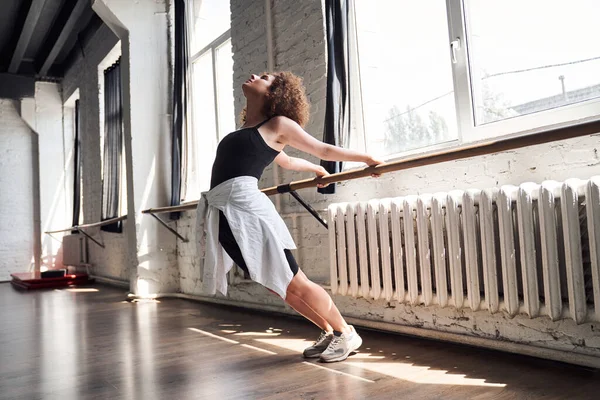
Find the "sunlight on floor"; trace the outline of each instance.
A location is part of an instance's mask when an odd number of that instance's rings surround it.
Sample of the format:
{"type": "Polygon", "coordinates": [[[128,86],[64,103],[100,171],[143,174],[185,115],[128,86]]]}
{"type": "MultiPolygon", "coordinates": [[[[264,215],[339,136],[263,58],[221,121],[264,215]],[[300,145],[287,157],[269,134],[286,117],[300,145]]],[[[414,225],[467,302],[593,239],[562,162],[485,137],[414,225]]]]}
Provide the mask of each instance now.
{"type": "Polygon", "coordinates": [[[236,336],[261,336],[274,337],[282,335],[279,333],[259,332],[240,332],[233,334],[236,336]]]}
{"type": "Polygon", "coordinates": [[[268,354],[273,355],[277,355],[277,353],[264,349],[250,345],[246,344],[241,344],[243,347],[255,350],[268,354]]]}
{"type": "Polygon", "coordinates": [[[376,360],[383,359],[386,357],[384,356],[374,356],[370,353],[357,353],[351,356],[351,358],[352,360],[361,359],[376,360]]]}
{"type": "Polygon", "coordinates": [[[99,291],[99,290],[95,288],[68,288],[60,290],[63,291],[77,293],[100,292],[99,291]]]}
{"type": "Polygon", "coordinates": [[[233,344],[239,344],[239,342],[216,335],[206,331],[195,328],[189,328],[189,330],[192,331],[199,333],[203,335],[217,339],[223,341],[233,344]]]}
{"type": "MultiPolygon", "coordinates": [[[[491,387],[502,388],[507,386],[502,383],[487,383],[485,379],[478,379],[468,378],[463,374],[452,374],[445,370],[437,370],[427,366],[420,366],[404,361],[394,361],[382,362],[386,357],[381,349],[374,353],[356,353],[347,360],[343,364],[354,369],[372,372],[415,383],[428,384],[491,387]]],[[[252,339],[256,342],[298,353],[302,353],[306,347],[313,343],[304,339],[282,338],[259,338],[252,339]]],[[[244,347],[265,353],[275,355],[275,352],[221,337],[211,333],[194,328],[187,328],[193,331],[234,344],[240,344],[244,347]]],[[[220,331],[237,336],[277,336],[281,333],[275,333],[278,329],[269,328],[264,332],[240,332],[229,328],[220,331]]],[[[237,327],[241,325],[225,324],[219,324],[223,327],[237,327]]],[[[372,350],[369,346],[365,350],[372,350]]],[[[410,355],[405,358],[410,360],[410,355]]],[[[317,364],[307,363],[313,366],[317,364]]],[[[337,371],[341,374],[347,373],[337,371]]],[[[396,352],[391,354],[395,356],[396,352]]]]}
{"type": "MultiPolygon", "coordinates": [[[[380,350],[375,356],[370,353],[358,353],[350,357],[344,364],[373,372],[416,383],[470,386],[495,387],[503,388],[507,384],[497,383],[486,383],[484,379],[472,379],[460,374],[452,374],[444,370],[433,370],[426,366],[419,366],[401,361],[393,362],[381,362],[380,360],[387,358],[383,355],[378,355],[383,352],[380,350]]],[[[300,353],[308,346],[313,343],[303,339],[288,339],[284,338],[270,339],[256,338],[255,341],[300,353]]]]}
{"type": "MultiPolygon", "coordinates": [[[[312,345],[312,342],[308,341],[304,339],[289,339],[279,338],[277,339],[253,339],[256,341],[270,345],[282,348],[299,353],[302,353],[306,347],[312,345]]],[[[386,356],[374,356],[369,353],[357,353],[352,356],[352,359],[370,359],[368,360],[384,359],[386,356]]]]}
{"type": "Polygon", "coordinates": [[[330,368],[329,368],[305,361],[304,360],[303,364],[314,368],[318,368],[324,370],[326,370],[335,374],[345,376],[363,381],[363,382],[374,383],[375,383],[375,381],[356,375],[351,374],[334,369],[330,368]]]}
{"type": "Polygon", "coordinates": [[[451,374],[443,370],[432,370],[428,367],[415,365],[402,362],[353,362],[351,359],[345,362],[346,364],[389,376],[400,379],[416,383],[435,384],[470,386],[497,387],[505,387],[507,384],[493,383],[486,383],[484,379],[467,379],[465,375],[451,374]]]}
{"type": "Polygon", "coordinates": [[[270,339],[266,339],[256,338],[255,341],[266,344],[300,353],[302,353],[306,347],[311,346],[313,342],[302,339],[288,339],[284,338],[270,339]]]}
{"type": "Polygon", "coordinates": [[[232,334],[236,336],[265,336],[270,337],[279,336],[282,334],[280,333],[275,333],[267,331],[265,332],[251,332],[253,331],[245,332],[240,332],[236,330],[223,329],[219,331],[227,334],[232,334]]]}
{"type": "MultiPolygon", "coordinates": [[[[244,331],[240,329],[221,329],[220,332],[237,336],[260,336],[273,337],[280,336],[282,331],[281,329],[277,329],[270,327],[263,332],[253,331],[244,331]]],[[[219,324],[220,327],[241,327],[241,324],[219,324]]]]}

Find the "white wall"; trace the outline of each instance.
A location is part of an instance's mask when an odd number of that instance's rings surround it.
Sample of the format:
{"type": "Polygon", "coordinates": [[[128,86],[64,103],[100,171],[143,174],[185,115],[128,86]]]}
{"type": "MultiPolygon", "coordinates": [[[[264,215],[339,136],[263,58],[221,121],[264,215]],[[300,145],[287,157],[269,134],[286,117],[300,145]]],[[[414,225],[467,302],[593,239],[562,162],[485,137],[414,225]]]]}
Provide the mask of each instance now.
{"type": "Polygon", "coordinates": [[[72,207],[70,207],[73,190],[72,180],[67,182],[67,177],[72,174],[73,166],[73,137],[63,137],[63,122],[61,86],[55,83],[37,82],[35,93],[35,119],[32,126],[38,137],[39,142],[40,186],[40,201],[42,240],[42,264],[49,268],[54,267],[62,267],[61,246],[59,242],[43,232],[62,229],[71,225],[72,215],[72,207]]]}
{"type": "Polygon", "coordinates": [[[135,231],[131,228],[127,233],[128,263],[131,289],[134,293],[145,294],[176,291],[179,287],[179,275],[176,265],[176,241],[174,236],[154,221],[151,217],[142,215],[141,210],[167,204],[170,200],[170,184],[171,168],[170,163],[171,135],[170,130],[171,110],[170,94],[171,90],[169,55],[169,3],[165,0],[133,2],[126,0],[94,0],[93,7],[96,12],[121,40],[122,54],[124,137],[127,168],[127,212],[129,225],[135,224],[135,231]]]}
{"type": "Polygon", "coordinates": [[[41,266],[49,268],[62,267],[62,249],[59,241],[48,236],[43,232],[64,228],[70,225],[71,215],[72,182],[67,179],[72,173],[72,154],[73,138],[63,136],[63,117],[60,84],[45,82],[37,82],[35,86],[35,97],[18,101],[2,100],[2,109],[0,119],[0,148],[3,152],[1,159],[0,181],[2,230],[0,234],[0,252],[4,254],[0,259],[0,280],[9,279],[8,272],[26,272],[34,269],[36,255],[41,254],[41,266]]]}
{"type": "MultiPolygon", "coordinates": [[[[540,182],[547,179],[562,180],[573,177],[587,178],[600,172],[599,135],[537,146],[459,161],[451,162],[392,173],[377,179],[368,178],[339,184],[335,195],[320,195],[313,189],[302,190],[300,194],[317,210],[325,210],[329,203],[364,200],[461,189],[496,187],[507,184],[517,185],[527,181],[540,182]]],[[[517,323],[502,326],[503,315],[497,315],[492,319],[486,311],[466,318],[460,310],[444,309],[432,319],[432,312],[424,307],[413,307],[337,296],[335,300],[344,315],[371,321],[386,322],[394,326],[419,327],[480,337],[496,338],[519,342],[525,338],[534,345],[597,353],[600,346],[591,329],[579,327],[568,321],[560,321],[552,328],[541,330],[526,317],[516,316],[517,323]],[[583,342],[590,349],[581,350],[583,342]]],[[[320,0],[280,0],[273,3],[273,13],[276,69],[292,71],[304,77],[309,98],[312,104],[311,119],[306,131],[322,140],[325,103],[325,56],[324,25],[320,0]]],[[[250,73],[258,73],[266,67],[266,44],[264,0],[232,0],[232,42],[234,53],[234,85],[237,113],[242,109],[243,99],[240,86],[250,73]]],[[[325,285],[329,284],[329,252],[327,231],[296,202],[287,195],[283,195],[281,212],[299,248],[295,253],[301,267],[310,278],[325,285]]],[[[189,244],[179,243],[178,249],[181,289],[184,293],[202,295],[194,241],[195,212],[190,212],[178,224],[179,231],[191,240],[189,244]]],[[[256,284],[245,282],[230,286],[228,299],[240,305],[269,309],[285,310],[285,304],[256,284]]],[[[280,182],[274,182],[269,168],[259,183],[264,187],[306,178],[311,175],[287,171],[280,172],[280,182]]],[[[289,150],[293,156],[299,153],[289,150]]]]}
{"type": "Polygon", "coordinates": [[[10,273],[29,271],[32,261],[35,237],[34,220],[34,200],[33,153],[34,143],[38,139],[19,115],[19,101],[0,99],[0,237],[0,281],[10,280],[10,273]]]}

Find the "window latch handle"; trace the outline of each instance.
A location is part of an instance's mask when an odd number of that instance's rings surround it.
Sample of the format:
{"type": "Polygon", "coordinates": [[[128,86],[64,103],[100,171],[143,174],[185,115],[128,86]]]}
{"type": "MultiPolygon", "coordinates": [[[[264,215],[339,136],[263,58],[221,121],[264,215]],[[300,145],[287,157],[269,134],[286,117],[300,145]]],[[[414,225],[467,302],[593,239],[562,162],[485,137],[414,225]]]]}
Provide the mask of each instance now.
{"type": "Polygon", "coordinates": [[[461,49],[461,42],[460,38],[457,37],[456,39],[451,42],[450,41],[451,53],[452,63],[454,64],[458,63],[457,62],[456,52],[461,49]]]}

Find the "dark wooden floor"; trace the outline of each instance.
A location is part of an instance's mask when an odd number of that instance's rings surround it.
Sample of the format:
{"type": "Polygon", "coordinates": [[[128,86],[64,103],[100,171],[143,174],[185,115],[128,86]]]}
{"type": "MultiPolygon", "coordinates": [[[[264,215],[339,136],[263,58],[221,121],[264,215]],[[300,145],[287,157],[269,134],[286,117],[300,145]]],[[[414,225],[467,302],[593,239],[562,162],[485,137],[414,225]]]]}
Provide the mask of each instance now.
{"type": "Polygon", "coordinates": [[[316,329],[300,320],[181,300],[132,303],[124,302],[124,291],[104,286],[94,286],[97,291],[81,292],[58,290],[27,293],[17,292],[9,284],[0,284],[0,399],[335,399],[600,399],[600,376],[598,372],[530,358],[362,330],[364,345],[360,352],[342,363],[326,364],[303,360],[299,353],[318,333],[316,329]]]}

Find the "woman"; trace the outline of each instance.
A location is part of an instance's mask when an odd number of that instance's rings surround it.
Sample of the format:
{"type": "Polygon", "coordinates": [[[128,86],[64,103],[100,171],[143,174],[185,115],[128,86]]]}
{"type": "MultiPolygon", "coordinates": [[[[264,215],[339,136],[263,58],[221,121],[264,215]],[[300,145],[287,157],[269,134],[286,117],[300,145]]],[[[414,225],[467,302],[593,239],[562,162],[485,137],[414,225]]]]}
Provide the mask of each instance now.
{"type": "Polygon", "coordinates": [[[371,166],[381,163],[367,154],[326,144],[314,138],[303,130],[309,116],[309,106],[301,79],[289,72],[252,75],[241,87],[247,102],[242,117],[243,127],[227,136],[219,143],[212,171],[211,190],[203,195],[198,212],[200,243],[207,246],[206,251],[201,247],[201,254],[205,254],[203,276],[203,283],[213,293],[217,290],[226,295],[226,275],[233,261],[254,280],[280,296],[295,310],[321,328],[322,332],[318,340],[303,352],[306,358],[319,358],[325,362],[343,361],[362,344],[362,340],[352,326],[348,325],[326,291],[320,286],[310,281],[299,268],[290,250],[295,249],[295,245],[283,221],[268,198],[258,188],[257,183],[265,167],[274,161],[283,168],[298,171],[314,172],[318,177],[329,175],[324,168],[302,159],[288,156],[282,149],[287,145],[325,160],[363,162],[371,166]]]}

